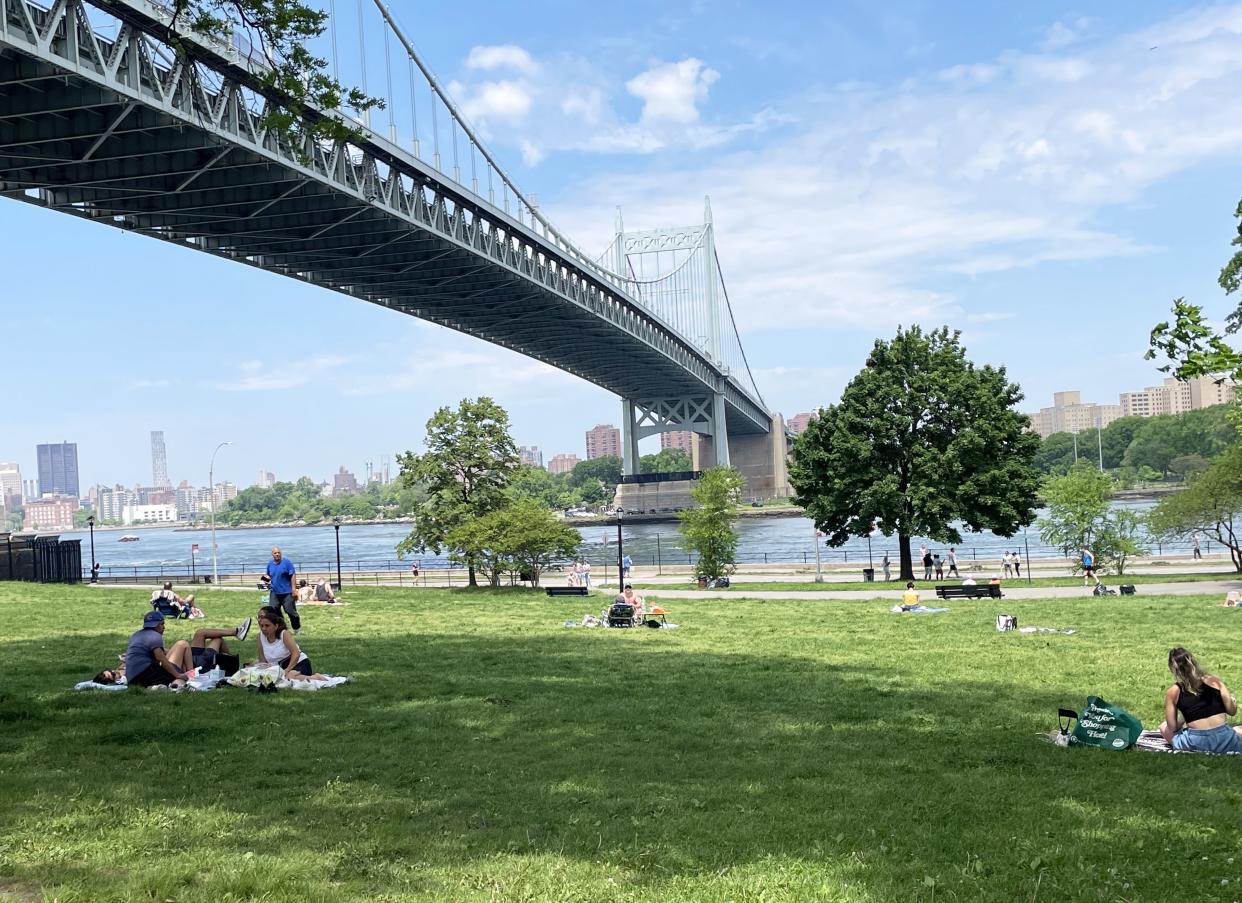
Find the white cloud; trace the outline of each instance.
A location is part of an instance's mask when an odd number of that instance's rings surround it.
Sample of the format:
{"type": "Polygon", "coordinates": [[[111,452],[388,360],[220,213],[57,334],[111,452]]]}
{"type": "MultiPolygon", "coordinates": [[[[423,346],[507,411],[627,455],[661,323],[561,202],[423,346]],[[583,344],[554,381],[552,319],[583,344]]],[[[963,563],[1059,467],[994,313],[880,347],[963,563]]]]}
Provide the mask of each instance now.
{"type": "Polygon", "coordinates": [[[700,116],[698,105],[707,99],[709,88],[719,77],[719,73],[695,58],[688,58],[679,62],[657,65],[632,78],[626,85],[628,92],[644,101],[641,119],[644,124],[663,122],[686,124],[698,122],[700,116]]]}
{"type": "Polygon", "coordinates": [[[1107,41],[1076,42],[1073,54],[1007,51],[990,60],[968,60],[916,82],[889,87],[854,84],[803,99],[796,105],[803,128],[773,136],[762,148],[694,158],[690,163],[625,171],[566,187],[575,204],[544,203],[553,219],[585,248],[601,248],[609,241],[613,206],[622,205],[631,230],[698,223],[703,194],[711,194],[720,254],[735,312],[743,329],[858,327],[874,333],[899,322],[968,322],[946,273],[969,277],[1055,261],[1079,261],[1149,253],[1153,248],[1129,235],[1100,226],[1101,213],[1139,201],[1147,189],[1176,172],[1242,152],[1237,86],[1242,80],[1242,9],[1241,5],[1197,10],[1107,41]]]}
{"type": "Polygon", "coordinates": [[[247,361],[238,365],[238,374],[234,378],[213,383],[213,387],[221,391],[240,392],[285,390],[299,387],[328,372],[342,367],[348,361],[343,356],[322,355],[304,361],[296,360],[282,361],[275,364],[268,364],[257,360],[247,361]]]}
{"type": "Polygon", "coordinates": [[[538,70],[538,66],[527,50],[515,45],[495,45],[493,46],[475,46],[470,50],[466,60],[467,67],[477,70],[490,71],[497,69],[511,69],[524,74],[532,74],[538,70]]]}
{"type": "Polygon", "coordinates": [[[456,97],[460,108],[468,120],[477,121],[499,120],[512,123],[524,120],[530,111],[533,102],[529,87],[521,81],[490,81],[470,87],[454,82],[449,87],[450,95],[456,97]]]}

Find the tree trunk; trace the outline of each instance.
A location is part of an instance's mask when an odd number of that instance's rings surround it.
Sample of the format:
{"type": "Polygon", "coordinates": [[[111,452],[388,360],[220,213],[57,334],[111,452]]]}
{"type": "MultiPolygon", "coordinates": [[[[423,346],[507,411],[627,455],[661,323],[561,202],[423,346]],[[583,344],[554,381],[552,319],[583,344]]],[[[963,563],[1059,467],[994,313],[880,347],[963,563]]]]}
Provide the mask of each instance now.
{"type": "Polygon", "coordinates": [[[476,588],[478,587],[476,572],[472,563],[468,567],[468,586],[476,588]]]}
{"type": "Polygon", "coordinates": [[[900,569],[899,580],[911,581],[915,579],[912,564],[910,541],[910,536],[898,532],[899,543],[900,569]]]}

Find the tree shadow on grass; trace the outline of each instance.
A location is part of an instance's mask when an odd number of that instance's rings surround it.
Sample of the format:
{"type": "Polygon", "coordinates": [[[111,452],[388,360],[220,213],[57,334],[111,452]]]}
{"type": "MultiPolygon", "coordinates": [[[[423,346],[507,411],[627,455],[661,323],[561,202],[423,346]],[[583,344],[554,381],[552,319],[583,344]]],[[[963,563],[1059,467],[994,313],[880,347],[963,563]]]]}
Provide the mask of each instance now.
{"type": "MultiPolygon", "coordinates": [[[[72,868],[29,857],[0,864],[33,882],[85,881],[124,899],[137,879],[92,854],[93,835],[115,825],[136,852],[174,853],[181,866],[274,844],[282,854],[312,856],[303,876],[330,899],[369,899],[394,890],[449,898],[498,871],[510,881],[523,863],[560,863],[596,899],[616,894],[746,896],[747,881],[784,880],[792,898],[850,884],[862,899],[909,899],[949,893],[972,899],[1010,899],[1042,890],[1060,896],[1160,898],[1167,888],[1171,860],[1199,876],[1202,836],[1213,832],[1222,848],[1239,842],[1234,763],[1146,755],[1057,750],[1036,738],[1066,696],[1019,680],[939,683],[899,667],[880,670],[810,656],[692,651],[663,632],[491,633],[466,636],[438,633],[374,638],[316,637],[311,656],[359,679],[332,691],[261,696],[233,689],[175,697],[140,691],[112,694],[46,692],[84,677],[38,642],[3,644],[21,676],[0,685],[0,759],[6,774],[0,833],[23,836],[56,830],[59,844],[80,854],[72,868]],[[184,845],[167,828],[186,819],[218,830],[184,845]]],[[[197,882],[192,871],[176,899],[205,899],[228,889],[227,880],[197,882]]],[[[84,639],[84,653],[107,656],[115,640],[84,639]]]]}

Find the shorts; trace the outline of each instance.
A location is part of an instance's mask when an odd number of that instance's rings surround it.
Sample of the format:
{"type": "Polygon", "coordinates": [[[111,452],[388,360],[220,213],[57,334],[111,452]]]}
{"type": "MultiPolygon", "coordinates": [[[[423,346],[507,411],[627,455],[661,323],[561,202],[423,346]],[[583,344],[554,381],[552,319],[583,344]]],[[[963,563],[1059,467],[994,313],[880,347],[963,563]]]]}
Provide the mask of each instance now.
{"type": "Polygon", "coordinates": [[[193,647],[191,648],[193,667],[208,670],[214,667],[217,653],[214,649],[193,647]]]}
{"type": "Polygon", "coordinates": [[[161,666],[155,664],[136,675],[127,677],[127,686],[132,687],[148,688],[156,686],[167,686],[177,679],[161,666]]]}
{"type": "Polygon", "coordinates": [[[1242,753],[1242,739],[1228,723],[1215,728],[1203,729],[1184,728],[1174,736],[1172,745],[1174,749],[1216,754],[1231,753],[1242,753]]]}
{"type": "MultiPolygon", "coordinates": [[[[309,658],[307,657],[298,662],[293,669],[296,672],[305,676],[311,676],[314,672],[311,666],[309,658]]],[[[278,663],[282,669],[288,670],[289,657],[278,663]]]]}

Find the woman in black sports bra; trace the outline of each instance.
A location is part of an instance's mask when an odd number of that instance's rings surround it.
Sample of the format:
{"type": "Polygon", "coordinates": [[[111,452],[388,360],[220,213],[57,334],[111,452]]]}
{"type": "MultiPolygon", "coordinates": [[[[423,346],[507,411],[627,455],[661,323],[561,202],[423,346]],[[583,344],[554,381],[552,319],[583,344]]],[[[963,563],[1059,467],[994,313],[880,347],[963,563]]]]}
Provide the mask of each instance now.
{"type": "Polygon", "coordinates": [[[1228,717],[1237,713],[1237,704],[1228,688],[1220,678],[1205,673],[1193,655],[1183,647],[1174,647],[1169,653],[1168,666],[1176,682],[1166,692],[1164,702],[1164,720],[1160,726],[1161,735],[1176,749],[1212,753],[1242,752],[1242,728],[1235,728],[1228,723],[1228,717]]]}

